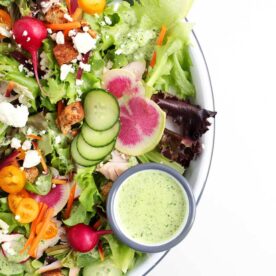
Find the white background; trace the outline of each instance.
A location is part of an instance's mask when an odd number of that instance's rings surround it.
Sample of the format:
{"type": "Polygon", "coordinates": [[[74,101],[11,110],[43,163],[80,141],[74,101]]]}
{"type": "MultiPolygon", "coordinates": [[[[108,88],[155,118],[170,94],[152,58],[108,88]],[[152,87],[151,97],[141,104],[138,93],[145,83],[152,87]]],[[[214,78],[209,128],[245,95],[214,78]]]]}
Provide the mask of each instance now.
{"type": "Polygon", "coordinates": [[[189,17],[190,21],[195,22],[195,31],[200,41],[208,63],[213,83],[217,110],[215,152],[211,171],[206,188],[198,208],[197,217],[193,228],[189,235],[183,242],[170,252],[164,260],[148,275],[155,276],[179,275],[196,276],[202,275],[207,276],[262,276],[276,276],[276,129],[276,0],[196,0],[189,17]]]}

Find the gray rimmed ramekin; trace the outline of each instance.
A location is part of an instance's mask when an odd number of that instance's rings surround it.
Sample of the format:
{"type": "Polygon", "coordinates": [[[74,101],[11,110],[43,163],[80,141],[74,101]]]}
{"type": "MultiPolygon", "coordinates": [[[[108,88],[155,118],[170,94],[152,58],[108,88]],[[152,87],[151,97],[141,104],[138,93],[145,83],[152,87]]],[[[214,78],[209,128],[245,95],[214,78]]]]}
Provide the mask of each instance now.
{"type": "Polygon", "coordinates": [[[107,203],[107,211],[108,221],[110,226],[117,238],[130,247],[138,251],[149,253],[155,253],[159,252],[166,251],[175,246],[179,243],[186,237],[190,230],[193,224],[195,217],[196,209],[196,205],[194,197],[188,182],[184,177],[175,170],[167,166],[155,163],[148,163],[146,164],[138,165],[129,169],[120,176],[114,183],[109,193],[107,203]],[[188,199],[189,210],[188,217],[185,218],[186,221],[183,228],[179,234],[170,240],[164,243],[156,245],[152,245],[144,244],[137,242],[129,238],[121,229],[119,224],[116,219],[115,210],[114,206],[117,193],[121,185],[132,175],[145,170],[157,170],[162,171],[170,175],[175,178],[184,189],[188,199]]]}

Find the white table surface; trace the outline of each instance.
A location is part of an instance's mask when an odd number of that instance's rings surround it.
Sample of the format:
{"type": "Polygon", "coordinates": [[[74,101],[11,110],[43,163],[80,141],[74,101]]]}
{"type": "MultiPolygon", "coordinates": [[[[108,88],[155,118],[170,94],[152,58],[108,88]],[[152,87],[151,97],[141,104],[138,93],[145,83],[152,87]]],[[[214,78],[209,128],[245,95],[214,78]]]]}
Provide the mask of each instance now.
{"type": "Polygon", "coordinates": [[[275,158],[276,154],[276,0],[196,0],[189,17],[190,21],[195,22],[195,31],[198,36],[207,59],[213,83],[216,102],[216,108],[218,112],[215,151],[211,172],[205,192],[200,203],[194,227],[185,241],[172,250],[167,256],[149,275],[154,276],[172,275],[203,276],[269,276],[276,275],[276,166],[275,158]]]}

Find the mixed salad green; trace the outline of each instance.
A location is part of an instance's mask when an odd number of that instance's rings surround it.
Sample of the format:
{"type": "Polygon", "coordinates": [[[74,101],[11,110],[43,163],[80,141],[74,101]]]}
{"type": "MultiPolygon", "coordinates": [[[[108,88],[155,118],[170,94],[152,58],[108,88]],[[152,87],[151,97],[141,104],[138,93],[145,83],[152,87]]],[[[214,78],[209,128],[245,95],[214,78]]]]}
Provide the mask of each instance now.
{"type": "Polygon", "coordinates": [[[191,6],[193,0],[151,0],[129,1],[81,0],[77,1],[49,0],[0,0],[0,206],[0,275],[122,275],[128,272],[144,254],[131,249],[116,238],[108,224],[105,206],[109,191],[117,177],[129,168],[140,163],[156,162],[171,166],[182,174],[189,165],[202,151],[200,138],[209,128],[208,118],[216,116],[214,112],[208,111],[193,103],[195,99],[195,91],[190,70],[192,64],[189,54],[191,25],[183,20],[191,6]],[[181,131],[177,133],[166,127],[166,117],[170,117],[181,131]]]}

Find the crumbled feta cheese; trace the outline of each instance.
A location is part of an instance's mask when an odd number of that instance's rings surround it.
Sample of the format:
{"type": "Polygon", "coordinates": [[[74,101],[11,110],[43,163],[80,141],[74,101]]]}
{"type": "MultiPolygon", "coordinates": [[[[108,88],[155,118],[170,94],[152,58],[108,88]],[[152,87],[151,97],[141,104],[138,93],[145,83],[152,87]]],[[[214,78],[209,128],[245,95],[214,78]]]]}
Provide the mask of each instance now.
{"type": "Polygon", "coordinates": [[[81,61],[82,59],[82,55],[80,53],[77,57],[77,60],[81,61]]]}
{"type": "Polygon", "coordinates": [[[48,34],[52,34],[53,33],[52,29],[48,28],[47,29],[48,34]]]}
{"type": "Polygon", "coordinates": [[[88,26],[84,26],[83,29],[84,32],[88,32],[89,31],[89,27],[88,26]]]}
{"type": "Polygon", "coordinates": [[[11,33],[6,27],[2,26],[0,26],[0,34],[5,37],[9,37],[7,38],[11,37],[11,33]]]}
{"type": "Polygon", "coordinates": [[[40,134],[41,136],[46,134],[48,132],[45,130],[43,130],[39,132],[39,136],[40,134]]]}
{"type": "Polygon", "coordinates": [[[22,64],[21,63],[18,67],[19,71],[22,72],[24,68],[24,65],[22,64]]]}
{"type": "Polygon", "coordinates": [[[29,36],[26,41],[29,42],[31,39],[29,36]]]}
{"type": "Polygon", "coordinates": [[[15,218],[17,220],[21,219],[20,218],[20,215],[16,215],[15,218]]]}
{"type": "Polygon", "coordinates": [[[29,135],[34,133],[34,131],[32,127],[29,127],[27,130],[26,134],[29,135]]]}
{"type": "Polygon", "coordinates": [[[80,62],[79,65],[80,68],[87,72],[90,72],[91,68],[91,65],[90,64],[86,64],[82,62],[80,62]]]}
{"type": "Polygon", "coordinates": [[[73,18],[68,14],[64,14],[64,18],[70,22],[74,21],[73,20],[73,18]]]}
{"type": "Polygon", "coordinates": [[[21,147],[21,142],[18,138],[14,137],[13,139],[12,137],[11,144],[11,148],[17,149],[21,147]]]}
{"type": "Polygon", "coordinates": [[[64,44],[65,40],[64,35],[62,31],[59,31],[56,35],[56,43],[59,44],[64,44]]]}
{"type": "Polygon", "coordinates": [[[56,186],[55,184],[52,184],[52,187],[53,189],[57,187],[56,186]]]}
{"type": "Polygon", "coordinates": [[[77,79],[76,81],[76,85],[79,86],[81,86],[83,84],[83,80],[77,79]]]}
{"type": "Polygon", "coordinates": [[[60,68],[61,73],[60,74],[60,78],[62,81],[66,79],[69,73],[72,72],[72,73],[74,72],[74,68],[73,68],[72,64],[63,64],[60,68]]]}
{"type": "Polygon", "coordinates": [[[53,40],[57,40],[56,39],[57,34],[55,33],[51,34],[50,36],[53,40]]]}
{"type": "Polygon", "coordinates": [[[104,16],[105,23],[108,25],[112,25],[112,19],[111,21],[110,17],[106,16],[104,16]]]}
{"type": "Polygon", "coordinates": [[[27,151],[31,149],[32,145],[31,141],[27,140],[23,142],[25,143],[22,144],[22,149],[25,151],[27,151]]]}
{"type": "Polygon", "coordinates": [[[38,152],[39,151],[34,150],[30,150],[26,152],[25,158],[23,163],[23,167],[26,168],[30,168],[36,166],[41,163],[41,158],[38,152]]]}
{"type": "Polygon", "coordinates": [[[25,29],[24,32],[22,34],[23,37],[28,35],[28,33],[25,29]]]}
{"type": "Polygon", "coordinates": [[[61,136],[57,135],[59,136],[56,136],[55,140],[55,144],[60,144],[61,142],[61,136]]]}
{"type": "Polygon", "coordinates": [[[70,62],[74,64],[77,63],[77,59],[74,59],[70,62]]]}
{"type": "Polygon", "coordinates": [[[120,4],[120,2],[115,2],[114,5],[113,9],[115,13],[116,12],[117,12],[119,8],[120,4]]]}
{"type": "Polygon", "coordinates": [[[55,4],[57,4],[61,1],[57,0],[47,0],[40,2],[40,5],[42,9],[42,11],[44,14],[48,12],[51,7],[55,4]]]}
{"type": "Polygon", "coordinates": [[[88,33],[79,33],[74,37],[73,38],[73,42],[75,47],[79,53],[85,54],[89,52],[91,50],[96,48],[96,40],[91,37],[88,33]]]}
{"type": "Polygon", "coordinates": [[[71,37],[76,35],[77,33],[78,32],[74,29],[73,29],[69,31],[68,36],[71,37]]]}
{"type": "Polygon", "coordinates": [[[11,104],[12,103],[5,102],[1,102],[0,105],[0,121],[10,126],[16,127],[20,128],[25,126],[27,122],[29,113],[28,111],[28,107],[24,105],[16,106],[16,107],[11,104]]]}
{"type": "Polygon", "coordinates": [[[121,55],[123,52],[123,50],[119,49],[115,51],[116,56],[117,55],[121,55]]]}

